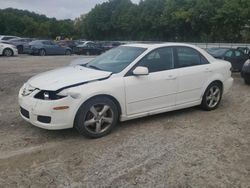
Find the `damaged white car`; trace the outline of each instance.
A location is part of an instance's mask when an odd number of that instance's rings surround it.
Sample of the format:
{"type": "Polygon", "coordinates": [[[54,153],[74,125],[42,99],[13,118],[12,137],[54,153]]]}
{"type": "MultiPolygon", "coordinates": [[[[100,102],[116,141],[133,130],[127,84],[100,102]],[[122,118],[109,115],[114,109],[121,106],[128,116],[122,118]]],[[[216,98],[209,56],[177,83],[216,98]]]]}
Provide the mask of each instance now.
{"type": "Polygon", "coordinates": [[[28,80],[20,90],[19,95],[20,114],[26,120],[36,126],[50,130],[71,128],[75,127],[80,133],[89,137],[96,138],[101,137],[107,134],[116,126],[118,121],[123,121],[169,111],[200,105],[207,110],[213,110],[217,108],[220,103],[223,94],[227,92],[233,84],[233,80],[231,76],[231,64],[225,61],[216,59],[211,56],[203,50],[195,46],[178,43],[166,43],[164,44],[136,44],[124,45],[111,50],[85,64],[67,67],[54,70],[40,74],[28,80]]]}

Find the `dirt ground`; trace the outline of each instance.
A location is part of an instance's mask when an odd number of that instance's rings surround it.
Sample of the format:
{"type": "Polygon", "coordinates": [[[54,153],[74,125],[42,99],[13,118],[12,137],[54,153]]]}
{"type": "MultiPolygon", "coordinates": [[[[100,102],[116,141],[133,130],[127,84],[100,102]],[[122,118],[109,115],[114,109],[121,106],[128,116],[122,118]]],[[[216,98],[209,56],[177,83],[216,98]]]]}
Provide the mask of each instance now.
{"type": "Polygon", "coordinates": [[[35,57],[22,55],[24,56],[8,58],[0,57],[0,187],[242,187],[250,187],[250,86],[245,85],[239,74],[234,74],[235,82],[230,93],[225,95],[220,106],[217,110],[209,112],[203,111],[196,107],[120,123],[112,133],[104,138],[92,140],[81,136],[73,129],[58,131],[49,131],[34,127],[20,118],[18,111],[19,107],[17,101],[18,90],[27,79],[38,73],[68,64],[72,60],[80,56],[69,56],[35,57]]]}

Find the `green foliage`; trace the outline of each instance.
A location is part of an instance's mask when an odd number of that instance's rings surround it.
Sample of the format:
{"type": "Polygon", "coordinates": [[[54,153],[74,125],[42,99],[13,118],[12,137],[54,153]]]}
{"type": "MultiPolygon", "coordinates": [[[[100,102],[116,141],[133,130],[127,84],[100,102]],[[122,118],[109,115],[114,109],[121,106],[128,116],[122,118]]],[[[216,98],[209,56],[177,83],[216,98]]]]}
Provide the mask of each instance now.
{"type": "Polygon", "coordinates": [[[103,40],[153,40],[176,41],[210,42],[244,42],[249,41],[250,11],[250,0],[141,0],[139,4],[132,4],[130,0],[109,0],[109,1],[97,6],[88,13],[84,20],[78,21],[83,23],[85,29],[81,31],[86,35],[87,38],[103,40]]]}
{"type": "Polygon", "coordinates": [[[57,36],[62,35],[71,37],[73,36],[77,36],[77,35],[74,29],[74,22],[71,20],[57,20],[54,18],[47,18],[46,16],[37,14],[32,12],[14,9],[8,8],[9,9],[0,10],[0,34],[3,35],[14,35],[22,37],[26,37],[49,38],[53,38],[53,39],[57,36]]]}
{"type": "Polygon", "coordinates": [[[142,40],[196,42],[250,42],[250,0],[141,0],[138,4],[134,4],[129,0],[111,0],[97,5],[87,14],[81,16],[73,21],[71,20],[57,20],[54,18],[48,18],[43,15],[39,15],[32,12],[10,9],[0,10],[0,34],[14,35],[32,37],[55,38],[56,36],[61,35],[77,38],[85,38],[95,40],[142,40]]]}

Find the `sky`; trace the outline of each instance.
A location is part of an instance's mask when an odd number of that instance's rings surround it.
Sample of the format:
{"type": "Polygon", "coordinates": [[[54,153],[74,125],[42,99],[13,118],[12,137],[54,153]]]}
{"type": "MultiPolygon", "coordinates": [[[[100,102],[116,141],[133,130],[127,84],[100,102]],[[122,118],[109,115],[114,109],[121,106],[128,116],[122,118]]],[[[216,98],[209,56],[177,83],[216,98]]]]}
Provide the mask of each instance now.
{"type": "MultiPolygon", "coordinates": [[[[32,11],[40,14],[44,14],[49,17],[54,17],[58,19],[73,19],[80,16],[82,14],[88,13],[96,4],[99,4],[104,2],[108,0],[0,0],[0,8],[2,9],[7,8],[11,8],[22,9],[32,11]]],[[[137,3],[140,1],[138,0],[132,0],[132,2],[137,3]]]]}

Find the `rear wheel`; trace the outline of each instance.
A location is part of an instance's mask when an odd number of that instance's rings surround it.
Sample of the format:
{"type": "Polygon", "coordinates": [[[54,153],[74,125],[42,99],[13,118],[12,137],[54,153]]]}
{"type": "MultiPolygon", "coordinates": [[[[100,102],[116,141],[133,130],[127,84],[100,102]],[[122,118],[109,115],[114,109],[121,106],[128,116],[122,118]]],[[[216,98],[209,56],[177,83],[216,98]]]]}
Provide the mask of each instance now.
{"type": "Polygon", "coordinates": [[[222,86],[218,82],[214,82],[209,85],[204,94],[203,97],[201,105],[202,108],[209,111],[212,110],[216,109],[219,105],[221,100],[222,94],[222,86]]]}
{"type": "Polygon", "coordinates": [[[9,57],[14,55],[14,53],[12,49],[8,48],[6,48],[5,50],[4,48],[3,54],[4,56],[9,57]]]}
{"type": "Polygon", "coordinates": [[[40,57],[41,56],[45,56],[46,55],[46,51],[44,49],[40,49],[39,52],[40,57]]]}
{"type": "Polygon", "coordinates": [[[79,132],[81,134],[91,138],[99,138],[110,133],[117,123],[118,119],[118,110],[116,104],[110,99],[106,97],[97,97],[99,98],[95,98],[91,99],[82,105],[78,111],[75,120],[74,126],[79,132]]]}

